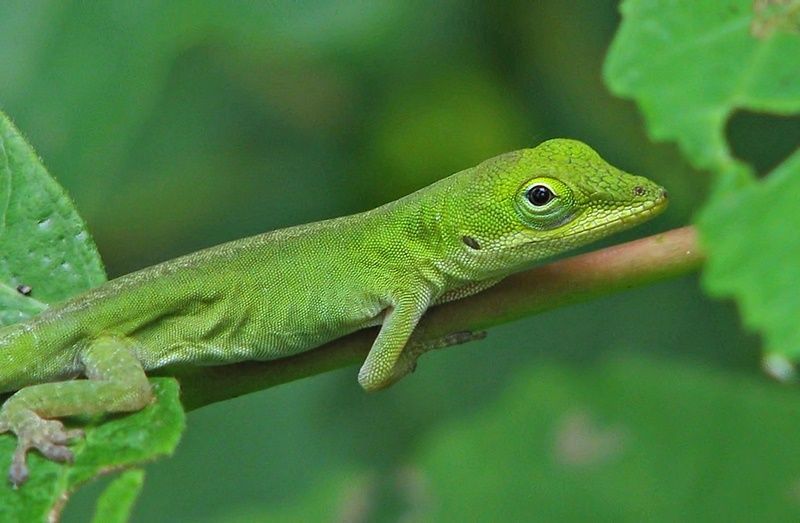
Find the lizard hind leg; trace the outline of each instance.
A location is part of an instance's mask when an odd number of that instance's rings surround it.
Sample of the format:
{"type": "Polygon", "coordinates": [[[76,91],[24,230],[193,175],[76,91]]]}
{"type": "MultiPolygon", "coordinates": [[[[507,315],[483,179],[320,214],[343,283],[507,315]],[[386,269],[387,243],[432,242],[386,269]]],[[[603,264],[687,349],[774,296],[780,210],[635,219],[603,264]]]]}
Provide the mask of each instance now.
{"type": "Polygon", "coordinates": [[[26,457],[29,450],[34,447],[47,458],[58,462],[72,462],[73,454],[66,444],[82,435],[81,430],[66,430],[61,422],[50,418],[76,415],[134,411],[145,407],[153,398],[149,383],[139,362],[134,355],[132,341],[124,338],[105,336],[90,342],[80,353],[80,361],[87,379],[40,384],[23,388],[6,401],[0,410],[0,433],[5,429],[17,434],[18,444],[12,460],[9,478],[16,488],[28,478],[26,457]]]}

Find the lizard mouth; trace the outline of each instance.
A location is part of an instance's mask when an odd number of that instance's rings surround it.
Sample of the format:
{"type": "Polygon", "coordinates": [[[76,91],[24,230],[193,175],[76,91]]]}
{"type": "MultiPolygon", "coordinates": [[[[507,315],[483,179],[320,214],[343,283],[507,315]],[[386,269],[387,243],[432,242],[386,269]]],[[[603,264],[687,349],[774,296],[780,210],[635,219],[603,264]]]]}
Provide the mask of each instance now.
{"type": "Polygon", "coordinates": [[[574,232],[565,236],[564,238],[577,237],[610,229],[617,231],[623,230],[648,220],[664,211],[668,204],[668,196],[666,191],[662,190],[657,198],[653,200],[648,200],[636,206],[629,209],[625,214],[613,220],[595,225],[584,230],[574,232]]]}

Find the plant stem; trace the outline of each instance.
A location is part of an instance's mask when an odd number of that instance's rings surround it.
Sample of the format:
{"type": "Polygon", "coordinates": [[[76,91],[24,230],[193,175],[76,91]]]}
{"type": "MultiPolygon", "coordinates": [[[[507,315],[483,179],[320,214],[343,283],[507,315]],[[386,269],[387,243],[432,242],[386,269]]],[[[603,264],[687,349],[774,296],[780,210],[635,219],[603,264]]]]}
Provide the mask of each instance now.
{"type": "MultiPolygon", "coordinates": [[[[657,281],[681,276],[698,270],[703,262],[704,256],[698,243],[695,228],[689,226],[540,266],[528,271],[510,276],[497,285],[471,297],[437,306],[428,311],[415,332],[417,339],[437,339],[456,332],[474,332],[554,308],[625,290],[657,281]]],[[[261,362],[246,362],[223,366],[164,369],[161,373],[176,376],[181,383],[183,404],[188,410],[334,369],[362,363],[377,333],[377,327],[354,333],[307,352],[283,359],[261,362]]]]}

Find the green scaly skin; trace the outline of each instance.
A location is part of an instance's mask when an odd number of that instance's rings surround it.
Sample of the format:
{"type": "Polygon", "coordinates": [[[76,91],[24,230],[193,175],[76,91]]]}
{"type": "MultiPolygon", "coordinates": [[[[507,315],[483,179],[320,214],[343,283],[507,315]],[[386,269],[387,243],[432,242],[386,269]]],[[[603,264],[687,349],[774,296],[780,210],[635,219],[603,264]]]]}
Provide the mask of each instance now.
{"type": "Polygon", "coordinates": [[[153,399],[144,371],[175,363],[205,365],[280,358],[302,352],[359,329],[379,324],[383,325],[357,377],[362,387],[370,391],[386,387],[407,373],[425,348],[445,345],[449,340],[428,340],[420,345],[408,342],[417,323],[429,306],[473,294],[545,258],[645,221],[666,207],[666,192],[652,181],[622,172],[605,162],[589,147],[577,141],[556,138],[529,149],[504,154],[453,175],[401,199],[360,214],[280,230],[210,248],[120,278],[49,309],[26,322],[0,329],[0,392],[18,390],[0,409],[0,432],[12,431],[19,441],[8,478],[17,486],[27,478],[26,453],[31,447],[57,462],[73,459],[67,443],[80,432],[67,430],[54,418],[78,414],[131,411],[143,408],[153,399]]]}

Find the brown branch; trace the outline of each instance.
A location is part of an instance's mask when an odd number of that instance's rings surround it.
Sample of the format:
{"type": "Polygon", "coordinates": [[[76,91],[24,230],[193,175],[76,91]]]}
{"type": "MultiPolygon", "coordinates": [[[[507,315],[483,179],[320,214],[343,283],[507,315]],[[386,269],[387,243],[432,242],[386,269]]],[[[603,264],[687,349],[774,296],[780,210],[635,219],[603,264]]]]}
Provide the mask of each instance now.
{"type": "MultiPolygon", "coordinates": [[[[480,330],[550,309],[647,284],[656,281],[680,276],[698,270],[704,259],[693,227],[684,227],[638,240],[547,264],[509,277],[499,284],[474,296],[432,308],[425,316],[417,331],[420,339],[436,339],[455,332],[480,330]]],[[[188,410],[312,375],[362,362],[378,330],[373,328],[359,331],[310,351],[283,359],[264,362],[249,362],[213,367],[173,368],[162,372],[176,376],[181,383],[183,403],[188,410]]]]}

